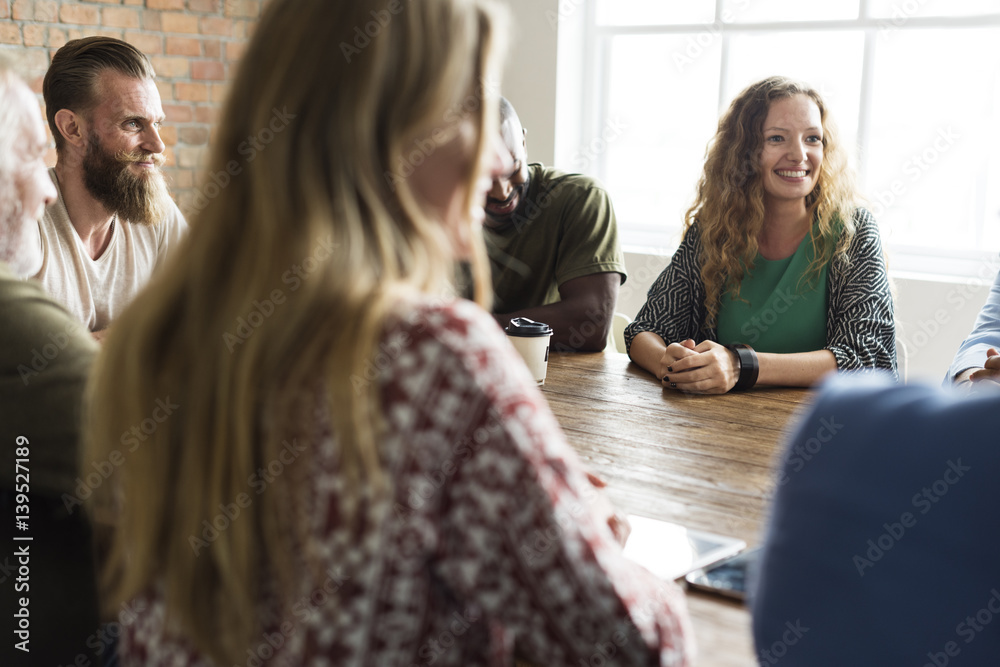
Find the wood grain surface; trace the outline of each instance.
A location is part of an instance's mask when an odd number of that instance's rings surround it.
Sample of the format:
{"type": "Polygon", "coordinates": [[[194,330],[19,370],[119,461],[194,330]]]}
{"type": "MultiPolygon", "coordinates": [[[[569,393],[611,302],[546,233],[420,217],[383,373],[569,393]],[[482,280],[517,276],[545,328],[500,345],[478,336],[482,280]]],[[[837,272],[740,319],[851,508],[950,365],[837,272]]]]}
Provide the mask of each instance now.
{"type": "MultiPolygon", "coordinates": [[[[608,352],[593,354],[551,354],[543,392],[568,439],[591,471],[607,481],[607,493],[618,508],[626,512],[670,521],[694,528],[737,537],[752,545],[758,543],[774,481],[772,470],[791,420],[809,399],[809,392],[799,389],[759,389],[719,396],[695,396],[662,389],[658,381],[622,354],[608,352]]],[[[687,596],[699,651],[698,667],[745,667],[757,664],[752,645],[749,614],[742,605],[690,590],[687,596]]]]}

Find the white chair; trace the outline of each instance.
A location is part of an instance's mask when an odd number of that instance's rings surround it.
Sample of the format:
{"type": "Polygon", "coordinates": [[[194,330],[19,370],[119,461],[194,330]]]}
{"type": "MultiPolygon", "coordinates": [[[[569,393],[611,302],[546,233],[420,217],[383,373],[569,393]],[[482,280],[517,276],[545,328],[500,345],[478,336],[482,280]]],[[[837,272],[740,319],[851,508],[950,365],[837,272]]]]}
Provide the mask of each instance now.
{"type": "Polygon", "coordinates": [[[628,316],[617,311],[613,317],[612,327],[610,336],[612,340],[608,347],[613,349],[620,353],[627,353],[624,336],[624,329],[633,321],[628,316]]]}

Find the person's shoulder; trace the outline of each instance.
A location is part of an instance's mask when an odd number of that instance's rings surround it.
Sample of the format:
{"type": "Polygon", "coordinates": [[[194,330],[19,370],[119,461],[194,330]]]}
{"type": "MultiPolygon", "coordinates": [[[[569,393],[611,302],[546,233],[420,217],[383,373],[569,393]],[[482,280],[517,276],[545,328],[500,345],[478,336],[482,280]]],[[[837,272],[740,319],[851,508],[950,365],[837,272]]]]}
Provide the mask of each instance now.
{"type": "Polygon", "coordinates": [[[845,452],[854,449],[871,454],[883,451],[894,457],[902,449],[913,452],[923,449],[936,449],[955,438],[972,437],[989,423],[989,416],[1000,408],[1000,394],[976,396],[966,395],[951,388],[932,384],[916,383],[899,385],[886,373],[845,373],[833,377],[822,385],[813,404],[799,428],[800,439],[808,437],[822,425],[824,419],[836,424],[845,452]]]}
{"type": "Polygon", "coordinates": [[[432,363],[442,368],[450,368],[472,382],[486,388],[498,382],[497,375],[501,375],[513,359],[508,355],[516,354],[505,339],[505,335],[493,317],[473,302],[462,299],[435,300],[428,298],[409,302],[396,314],[382,344],[399,351],[400,357],[408,357],[401,365],[408,366],[432,363]]]}
{"type": "Polygon", "coordinates": [[[435,299],[427,298],[408,302],[403,313],[397,314],[393,329],[403,332],[415,343],[441,347],[461,356],[480,349],[496,345],[503,340],[503,334],[494,318],[473,302],[463,299],[435,299]]]}
{"type": "Polygon", "coordinates": [[[588,175],[564,171],[553,167],[547,167],[539,163],[533,163],[529,165],[531,177],[547,190],[570,188],[582,190],[596,190],[606,194],[606,189],[600,181],[588,175]]]}
{"type": "Polygon", "coordinates": [[[853,233],[856,238],[873,238],[877,239],[880,235],[878,222],[870,210],[862,206],[858,206],[853,210],[852,221],[853,233]]]}
{"type": "Polygon", "coordinates": [[[51,297],[35,279],[23,280],[18,278],[4,265],[0,263],[0,317],[9,324],[2,329],[2,338],[6,341],[5,347],[13,346],[18,339],[31,347],[61,341],[57,347],[62,350],[70,346],[85,352],[96,352],[98,346],[81,323],[60,303],[51,297]]]}

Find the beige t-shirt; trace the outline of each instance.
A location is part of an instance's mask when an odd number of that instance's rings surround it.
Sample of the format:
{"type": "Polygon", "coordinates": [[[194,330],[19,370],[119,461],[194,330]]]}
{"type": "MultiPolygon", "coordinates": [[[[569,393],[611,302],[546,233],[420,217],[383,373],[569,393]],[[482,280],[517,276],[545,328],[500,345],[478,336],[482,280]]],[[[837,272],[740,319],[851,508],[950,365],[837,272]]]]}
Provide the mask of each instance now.
{"type": "Polygon", "coordinates": [[[92,259],[70,221],[54,169],[50,169],[50,176],[60,196],[48,207],[39,223],[43,261],[40,270],[33,278],[41,282],[46,291],[92,331],[105,330],[121,313],[145,285],[153,272],[170,250],[176,246],[188,225],[176,205],[172,205],[171,215],[153,225],[134,224],[121,221],[116,222],[109,245],[98,259],[92,259]]]}

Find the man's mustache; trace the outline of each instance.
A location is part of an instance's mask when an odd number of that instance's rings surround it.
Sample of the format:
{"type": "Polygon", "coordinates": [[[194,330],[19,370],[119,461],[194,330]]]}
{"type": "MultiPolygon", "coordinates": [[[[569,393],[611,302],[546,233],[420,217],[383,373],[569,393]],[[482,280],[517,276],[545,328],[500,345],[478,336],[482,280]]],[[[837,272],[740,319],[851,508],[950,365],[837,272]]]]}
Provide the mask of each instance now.
{"type": "Polygon", "coordinates": [[[119,162],[128,164],[152,162],[156,168],[161,168],[165,163],[165,157],[161,154],[151,153],[147,153],[136,151],[120,152],[116,157],[119,162]]]}

